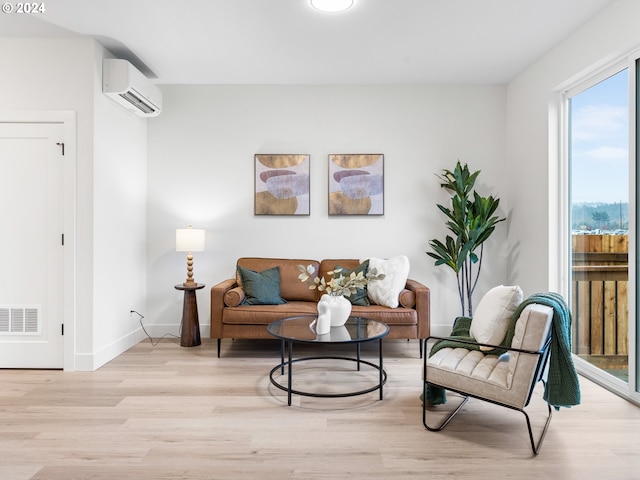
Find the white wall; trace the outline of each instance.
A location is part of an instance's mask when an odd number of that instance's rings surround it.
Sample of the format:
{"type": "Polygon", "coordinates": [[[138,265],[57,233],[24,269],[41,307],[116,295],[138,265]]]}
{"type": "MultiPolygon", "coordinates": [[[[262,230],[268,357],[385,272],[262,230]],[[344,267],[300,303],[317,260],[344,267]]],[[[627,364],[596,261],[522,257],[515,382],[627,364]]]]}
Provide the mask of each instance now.
{"type": "Polygon", "coordinates": [[[558,184],[557,153],[550,149],[549,135],[556,131],[550,109],[554,104],[554,92],[588,72],[592,72],[608,62],[640,46],[640,30],[637,23],[640,18],[640,1],[623,0],[617,2],[590,21],[523,73],[508,86],[507,156],[509,169],[510,186],[508,200],[512,212],[508,238],[509,252],[509,282],[521,284],[526,293],[562,289],[557,277],[558,261],[558,239],[557,204],[547,199],[557,196],[558,184]]]}
{"type": "Polygon", "coordinates": [[[75,232],[64,232],[68,237],[75,234],[75,252],[76,262],[74,302],[75,306],[75,332],[66,329],[65,344],[72,343],[74,365],[68,365],[65,356],[65,369],[92,370],[123,351],[138,338],[138,324],[128,315],[130,308],[144,308],[146,285],[145,279],[146,209],[144,188],[146,183],[146,129],[139,119],[132,117],[101,94],[101,63],[106,51],[89,38],[53,39],[0,38],[0,55],[3,73],[0,77],[0,108],[4,111],[76,111],[77,135],[75,177],[76,212],[70,212],[75,218],[75,232]],[[128,232],[114,240],[113,233],[121,230],[128,232]]]}
{"type": "MultiPolygon", "coordinates": [[[[163,86],[164,106],[162,115],[149,121],[148,209],[148,309],[146,317],[155,335],[177,331],[182,309],[182,293],[173,288],[187,276],[184,254],[175,252],[175,229],[190,224],[207,230],[206,251],[194,254],[195,280],[208,286],[197,293],[202,336],[209,336],[209,287],[234,275],[235,260],[241,256],[260,256],[313,258],[409,255],[412,276],[432,288],[432,326],[449,325],[460,310],[454,275],[443,267],[434,268],[433,261],[425,254],[429,239],[445,236],[444,217],[434,204],[449,201],[435,176],[445,168],[452,169],[458,159],[483,172],[478,183],[483,193],[505,197],[505,87],[436,86],[409,87],[271,86],[163,86]],[[328,153],[383,153],[385,157],[385,215],[381,217],[327,217],[328,153]],[[307,153],[311,155],[311,214],[307,217],[266,217],[253,215],[254,153],[307,153]]],[[[503,222],[488,245],[484,271],[476,299],[493,285],[506,282],[506,256],[502,253],[508,227],[503,222]]]]}
{"type": "Polygon", "coordinates": [[[137,343],[143,338],[137,315],[130,315],[131,309],[141,312],[146,309],[146,266],[147,120],[136,116],[110,99],[102,93],[102,60],[104,56],[111,57],[109,52],[96,44],[94,87],[94,132],[93,249],[94,253],[93,274],[94,295],[93,310],[93,344],[91,369],[97,368],[137,343]]]}

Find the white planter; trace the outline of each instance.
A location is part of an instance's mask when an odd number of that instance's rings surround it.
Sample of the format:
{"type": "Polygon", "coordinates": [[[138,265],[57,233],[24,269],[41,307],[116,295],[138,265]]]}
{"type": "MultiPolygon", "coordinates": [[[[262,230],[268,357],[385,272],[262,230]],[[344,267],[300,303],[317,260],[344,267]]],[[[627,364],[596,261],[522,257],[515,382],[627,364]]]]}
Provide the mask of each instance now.
{"type": "Polygon", "coordinates": [[[330,332],[330,340],[333,342],[342,342],[351,340],[352,338],[350,333],[346,326],[341,326],[337,327],[333,327],[330,332]]]}
{"type": "Polygon", "coordinates": [[[324,335],[330,332],[331,324],[331,312],[330,307],[328,302],[321,299],[317,304],[318,316],[316,322],[315,329],[317,335],[324,335]]]}
{"type": "MultiPolygon", "coordinates": [[[[351,313],[351,308],[352,306],[348,299],[342,296],[335,296],[324,294],[321,298],[318,304],[319,320],[320,322],[320,314],[321,310],[330,312],[330,326],[332,327],[343,326],[347,320],[351,313]]],[[[323,320],[327,317],[325,316],[323,320]]]]}

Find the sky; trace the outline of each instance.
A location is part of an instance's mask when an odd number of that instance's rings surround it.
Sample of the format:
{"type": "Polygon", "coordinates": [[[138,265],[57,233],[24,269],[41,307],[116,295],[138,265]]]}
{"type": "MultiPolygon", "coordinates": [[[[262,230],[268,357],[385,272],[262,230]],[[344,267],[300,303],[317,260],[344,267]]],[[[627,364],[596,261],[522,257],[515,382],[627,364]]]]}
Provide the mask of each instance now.
{"type": "Polygon", "coordinates": [[[571,133],[571,203],[624,203],[628,202],[628,73],[626,69],[620,72],[571,98],[570,103],[571,133]]]}

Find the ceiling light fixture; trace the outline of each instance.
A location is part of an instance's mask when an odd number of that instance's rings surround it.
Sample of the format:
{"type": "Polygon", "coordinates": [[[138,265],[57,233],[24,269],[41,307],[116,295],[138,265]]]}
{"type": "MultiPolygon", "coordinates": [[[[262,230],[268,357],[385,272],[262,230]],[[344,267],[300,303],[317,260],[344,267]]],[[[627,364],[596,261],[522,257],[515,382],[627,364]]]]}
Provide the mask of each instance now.
{"type": "Polygon", "coordinates": [[[340,12],[349,9],[353,4],[353,0],[310,0],[311,5],[318,10],[331,13],[340,12]]]}

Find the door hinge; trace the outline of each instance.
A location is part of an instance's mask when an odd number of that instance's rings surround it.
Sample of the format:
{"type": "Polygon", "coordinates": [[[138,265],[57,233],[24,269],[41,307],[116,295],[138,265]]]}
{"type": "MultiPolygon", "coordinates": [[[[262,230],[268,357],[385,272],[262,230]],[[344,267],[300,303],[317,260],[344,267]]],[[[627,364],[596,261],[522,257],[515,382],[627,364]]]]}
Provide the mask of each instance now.
{"type": "Polygon", "coordinates": [[[61,335],[64,336],[64,324],[61,324],[61,335]]]}
{"type": "Polygon", "coordinates": [[[65,146],[64,142],[57,142],[56,145],[61,146],[61,151],[63,157],[65,154],[65,146]]]}

